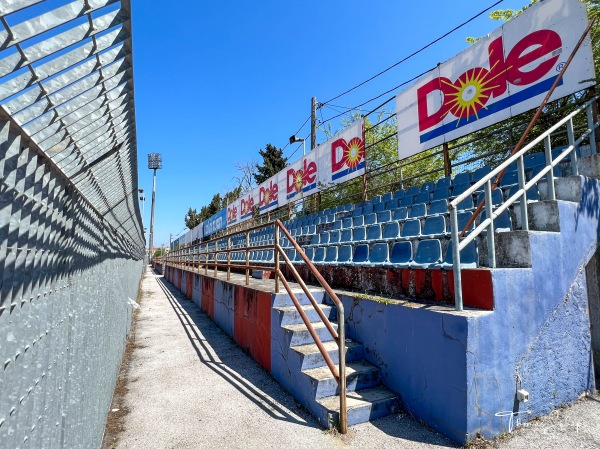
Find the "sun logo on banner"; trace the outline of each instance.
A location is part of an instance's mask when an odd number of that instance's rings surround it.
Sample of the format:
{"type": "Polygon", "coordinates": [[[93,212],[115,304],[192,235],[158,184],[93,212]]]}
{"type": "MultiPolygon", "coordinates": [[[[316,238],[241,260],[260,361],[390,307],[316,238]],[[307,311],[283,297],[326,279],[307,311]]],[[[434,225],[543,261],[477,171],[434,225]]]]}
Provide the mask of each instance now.
{"type": "Polygon", "coordinates": [[[364,143],[361,138],[356,137],[350,140],[350,142],[344,147],[343,145],[344,155],[344,159],[347,166],[352,169],[356,167],[364,157],[365,151],[364,147],[364,143]]]}
{"type": "Polygon", "coordinates": [[[263,203],[268,205],[271,199],[271,193],[270,189],[266,189],[264,192],[264,199],[263,203]]]}
{"type": "Polygon", "coordinates": [[[490,84],[493,80],[506,71],[506,69],[495,75],[491,75],[495,67],[490,71],[480,67],[470,69],[461,75],[454,83],[450,83],[445,80],[441,80],[454,91],[444,94],[448,97],[447,104],[449,108],[444,115],[450,113],[458,119],[457,128],[461,119],[467,119],[474,115],[479,119],[478,113],[485,105],[491,97],[491,92],[499,86],[490,84]]]}
{"type": "Polygon", "coordinates": [[[302,191],[302,190],[304,182],[304,173],[302,169],[300,169],[294,173],[294,188],[298,194],[302,191]]]}

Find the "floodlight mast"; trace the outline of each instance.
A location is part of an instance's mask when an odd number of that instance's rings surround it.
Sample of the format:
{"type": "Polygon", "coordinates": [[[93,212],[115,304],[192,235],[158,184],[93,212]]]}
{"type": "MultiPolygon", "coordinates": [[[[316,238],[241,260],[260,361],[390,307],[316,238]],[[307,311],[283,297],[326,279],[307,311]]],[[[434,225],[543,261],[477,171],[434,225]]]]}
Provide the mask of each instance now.
{"type": "Polygon", "coordinates": [[[150,228],[149,249],[150,253],[149,260],[152,261],[154,255],[153,250],[153,244],[154,222],[155,203],[156,181],[156,174],[157,170],[162,168],[162,157],[160,153],[149,153],[148,156],[148,168],[153,170],[153,186],[152,193],[151,216],[150,228]]]}

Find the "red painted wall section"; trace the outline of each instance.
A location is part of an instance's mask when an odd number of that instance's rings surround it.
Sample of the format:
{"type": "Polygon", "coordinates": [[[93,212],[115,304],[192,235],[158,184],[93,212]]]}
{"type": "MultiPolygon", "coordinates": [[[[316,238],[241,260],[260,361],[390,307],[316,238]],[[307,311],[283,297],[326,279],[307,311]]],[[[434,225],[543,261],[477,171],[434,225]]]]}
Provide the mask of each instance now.
{"type": "Polygon", "coordinates": [[[193,282],[194,274],[190,272],[186,272],[186,297],[190,300],[192,300],[193,286],[193,282]]]}
{"type": "Polygon", "coordinates": [[[180,292],[182,289],[182,283],[183,271],[181,270],[177,270],[177,287],[180,292]]]}
{"type": "Polygon", "coordinates": [[[202,306],[201,310],[206,314],[212,319],[214,320],[214,279],[209,277],[202,277],[202,306]]]}
{"type": "Polygon", "coordinates": [[[271,296],[269,293],[261,292],[249,289],[242,286],[236,286],[234,296],[234,339],[238,345],[247,350],[254,359],[264,368],[270,372],[271,368],[271,296]]]}

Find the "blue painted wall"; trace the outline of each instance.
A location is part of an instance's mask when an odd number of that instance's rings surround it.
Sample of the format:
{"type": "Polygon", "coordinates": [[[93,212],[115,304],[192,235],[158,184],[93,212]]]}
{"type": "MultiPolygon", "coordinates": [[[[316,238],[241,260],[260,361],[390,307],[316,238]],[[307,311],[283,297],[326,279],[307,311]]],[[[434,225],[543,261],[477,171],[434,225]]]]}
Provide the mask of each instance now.
{"type": "Polygon", "coordinates": [[[233,337],[234,333],[234,299],[235,285],[215,278],[214,283],[214,321],[229,335],[233,337]]]}
{"type": "MultiPolygon", "coordinates": [[[[473,439],[477,432],[489,437],[508,431],[508,419],[495,416],[499,411],[527,412],[520,415],[521,422],[548,413],[560,405],[574,401],[583,393],[594,388],[585,268],[598,244],[598,214],[586,206],[590,204],[585,201],[580,205],[568,202],[558,202],[561,233],[536,232],[531,234],[532,269],[498,269],[493,272],[496,309],[492,315],[469,319],[468,370],[468,428],[473,439]],[[530,400],[526,403],[518,403],[515,399],[517,384],[529,392],[530,400]]],[[[583,198],[589,198],[596,191],[593,185],[586,183],[583,198]]]]}

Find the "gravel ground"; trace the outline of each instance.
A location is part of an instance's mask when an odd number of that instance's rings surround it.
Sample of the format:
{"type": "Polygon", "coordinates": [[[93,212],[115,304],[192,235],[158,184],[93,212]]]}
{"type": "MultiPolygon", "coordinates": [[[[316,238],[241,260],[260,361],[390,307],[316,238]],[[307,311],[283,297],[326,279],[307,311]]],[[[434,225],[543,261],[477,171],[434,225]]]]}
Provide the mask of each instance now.
{"type": "MultiPolygon", "coordinates": [[[[352,427],[345,436],[322,430],[313,418],[265,371],[247,355],[205,315],[166,281],[148,270],[143,281],[141,309],[138,315],[133,349],[123,364],[128,368],[122,371],[125,385],[115,395],[113,408],[118,417],[107,430],[103,448],[308,448],[379,448],[386,447],[409,448],[452,448],[458,446],[439,434],[421,425],[407,415],[400,414],[352,427]]],[[[479,441],[472,446],[480,448],[600,448],[600,399],[590,398],[518,429],[506,437],[489,442],[479,441]]]]}

